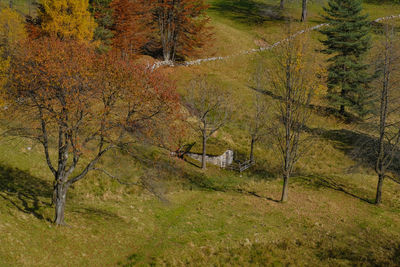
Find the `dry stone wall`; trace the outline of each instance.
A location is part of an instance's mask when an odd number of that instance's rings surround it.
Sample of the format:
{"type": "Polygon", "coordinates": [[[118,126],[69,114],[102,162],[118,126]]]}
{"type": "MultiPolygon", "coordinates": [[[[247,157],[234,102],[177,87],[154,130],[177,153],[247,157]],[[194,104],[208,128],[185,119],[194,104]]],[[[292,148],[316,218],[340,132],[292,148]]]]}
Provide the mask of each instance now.
{"type": "MultiPolygon", "coordinates": [[[[199,65],[206,62],[215,61],[219,61],[242,55],[252,54],[255,53],[270,50],[289,40],[298,36],[305,33],[316,30],[322,27],[328,26],[328,23],[323,23],[307,29],[298,32],[294,34],[289,38],[279,41],[269,46],[261,47],[256,49],[252,49],[244,51],[231,55],[222,57],[223,56],[217,57],[213,57],[184,62],[182,63],[175,63],[171,61],[161,61],[157,62],[151,66],[148,66],[153,70],[163,66],[168,66],[172,67],[177,66],[185,66],[189,67],[190,66],[199,65]]],[[[374,22],[376,23],[388,20],[396,19],[400,18],[400,14],[398,15],[393,15],[376,19],[374,22]]]]}

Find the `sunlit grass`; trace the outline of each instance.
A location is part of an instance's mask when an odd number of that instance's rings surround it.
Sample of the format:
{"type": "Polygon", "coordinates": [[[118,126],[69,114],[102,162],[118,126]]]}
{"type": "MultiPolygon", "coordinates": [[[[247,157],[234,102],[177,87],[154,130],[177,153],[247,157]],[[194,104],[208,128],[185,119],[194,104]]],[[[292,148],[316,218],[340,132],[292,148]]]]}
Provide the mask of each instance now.
{"type": "MultiPolygon", "coordinates": [[[[0,266],[87,266],[144,265],[202,266],[293,265],[329,266],[346,265],[400,265],[400,186],[388,180],[385,184],[382,207],[376,207],[368,203],[375,197],[376,177],[364,158],[353,159],[349,153],[351,146],[346,138],[360,128],[335,117],[314,113],[308,125],[310,129],[322,133],[315,135],[310,149],[300,161],[290,184],[288,204],[277,203],[281,192],[280,157],[270,140],[256,146],[256,167],[242,174],[221,170],[212,166],[203,171],[189,163],[170,158],[167,152],[143,145],[137,149],[145,159],[154,159],[156,154],[165,164],[160,167],[156,165],[149,168],[162,168],[161,186],[169,203],[163,203],[140,188],[123,186],[102,174],[94,172],[70,189],[67,202],[66,219],[69,227],[56,227],[52,224],[53,210],[51,205],[52,176],[45,163],[41,147],[22,139],[0,140],[0,266]]],[[[249,155],[249,136],[244,127],[245,113],[251,111],[253,91],[249,87],[254,60],[258,55],[235,57],[225,61],[211,62],[189,68],[181,67],[170,70],[171,76],[177,80],[180,94],[185,94],[186,82],[196,73],[212,74],[219,85],[230,92],[236,112],[231,122],[211,139],[210,153],[220,154],[228,147],[243,155],[249,155]]],[[[267,20],[260,23],[249,23],[214,8],[210,12],[215,32],[215,45],[204,52],[204,56],[227,55],[256,47],[259,39],[271,44],[285,37],[283,20],[267,20]]],[[[110,153],[100,165],[129,181],[135,181],[150,169],[126,154],[110,153]]],[[[373,18],[400,13],[400,6],[366,4],[367,10],[373,18]]],[[[316,1],[311,5],[308,26],[319,23],[320,3],[316,1]]],[[[296,18],[300,17],[299,4],[290,4],[285,14],[296,18]]],[[[313,32],[309,47],[315,50],[318,46],[318,34],[313,32]]],[[[28,12],[24,1],[14,1],[20,11],[28,12]]],[[[312,104],[326,106],[326,100],[321,96],[312,104]]],[[[215,0],[211,3],[234,4],[239,1],[215,0]]],[[[278,1],[269,0],[255,4],[277,5],[278,1]]],[[[244,10],[248,4],[243,0],[244,10]]],[[[199,152],[199,144],[194,149],[199,152]]]]}

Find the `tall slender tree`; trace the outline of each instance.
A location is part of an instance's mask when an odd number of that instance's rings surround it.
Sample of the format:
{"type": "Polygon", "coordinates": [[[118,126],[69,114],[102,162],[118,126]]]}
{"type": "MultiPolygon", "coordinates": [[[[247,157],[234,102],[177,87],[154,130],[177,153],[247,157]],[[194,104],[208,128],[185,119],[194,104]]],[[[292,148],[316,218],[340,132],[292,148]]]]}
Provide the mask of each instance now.
{"type": "Polygon", "coordinates": [[[379,75],[377,81],[377,85],[379,89],[376,95],[379,96],[378,105],[378,118],[375,125],[379,137],[374,146],[376,155],[375,170],[378,176],[378,182],[376,194],[375,204],[380,204],[382,200],[382,191],[384,180],[389,177],[390,168],[393,167],[393,161],[395,160],[396,154],[400,146],[400,123],[398,119],[399,101],[399,95],[397,91],[399,84],[399,76],[397,73],[400,66],[400,55],[398,52],[399,47],[397,44],[399,39],[394,32],[393,28],[386,25],[386,37],[383,43],[382,49],[378,55],[377,68],[379,75]]]}
{"type": "Polygon", "coordinates": [[[275,108],[277,119],[271,122],[271,134],[274,140],[282,162],[283,186],[281,202],[286,202],[288,198],[289,181],[296,164],[306,150],[305,145],[308,138],[304,136],[304,131],[311,114],[309,107],[317,83],[315,75],[316,71],[315,65],[307,52],[306,39],[298,38],[289,38],[292,34],[290,23],[287,34],[288,39],[273,55],[274,60],[273,68],[267,70],[269,81],[265,87],[271,90],[276,97],[275,108]]]}
{"type": "Polygon", "coordinates": [[[320,31],[327,37],[321,41],[325,47],[322,52],[332,57],[329,58],[328,77],[328,97],[332,104],[340,107],[340,111],[343,115],[347,107],[360,115],[364,115],[368,112],[367,108],[368,96],[368,85],[371,77],[367,72],[368,65],[363,62],[363,58],[370,48],[370,22],[367,15],[363,14],[362,0],[329,0],[328,6],[324,8],[325,13],[324,17],[329,24],[329,26],[320,31]]]}

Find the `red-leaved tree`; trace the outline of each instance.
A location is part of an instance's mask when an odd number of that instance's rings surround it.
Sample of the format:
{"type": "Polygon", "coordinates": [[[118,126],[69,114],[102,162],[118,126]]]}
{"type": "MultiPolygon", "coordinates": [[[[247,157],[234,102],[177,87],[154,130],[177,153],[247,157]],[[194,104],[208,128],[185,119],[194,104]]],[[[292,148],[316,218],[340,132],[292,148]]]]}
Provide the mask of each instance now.
{"type": "Polygon", "coordinates": [[[158,29],[160,41],[163,53],[163,57],[165,61],[175,61],[177,56],[183,57],[195,55],[198,51],[198,49],[205,45],[211,38],[210,27],[206,26],[209,20],[205,13],[208,7],[204,0],[155,0],[155,14],[158,25],[158,29]]]}
{"type": "Polygon", "coordinates": [[[146,45],[149,44],[153,37],[155,26],[153,19],[152,9],[153,5],[150,1],[142,0],[132,1],[128,0],[115,0],[110,4],[113,11],[113,16],[114,24],[113,29],[114,33],[113,44],[114,48],[121,52],[124,57],[142,53],[146,45]]]}
{"type": "Polygon", "coordinates": [[[132,62],[108,55],[98,56],[92,48],[78,42],[44,38],[28,41],[22,45],[20,50],[12,61],[10,83],[7,89],[8,112],[12,112],[14,116],[21,115],[24,119],[14,119],[10,126],[9,133],[33,139],[41,144],[47,164],[54,177],[54,188],[53,201],[55,205],[55,224],[60,225],[64,224],[64,215],[67,192],[70,186],[85,178],[89,171],[96,170],[96,163],[110,150],[143,137],[150,137],[160,123],[164,127],[174,120],[174,115],[179,106],[178,99],[174,85],[159,73],[150,71],[132,62]]]}

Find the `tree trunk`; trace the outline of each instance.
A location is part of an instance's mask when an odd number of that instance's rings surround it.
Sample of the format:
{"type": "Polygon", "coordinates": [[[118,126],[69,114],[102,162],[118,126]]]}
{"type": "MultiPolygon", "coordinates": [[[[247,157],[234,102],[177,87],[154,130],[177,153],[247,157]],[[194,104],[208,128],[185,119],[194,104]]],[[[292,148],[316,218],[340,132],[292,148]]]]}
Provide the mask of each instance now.
{"type": "Polygon", "coordinates": [[[341,115],[344,115],[345,113],[345,106],[344,105],[340,105],[340,110],[339,111],[341,115]]]}
{"type": "Polygon", "coordinates": [[[253,135],[251,139],[250,155],[250,161],[253,162],[254,160],[254,149],[255,139],[253,135]]]}
{"type": "Polygon", "coordinates": [[[206,168],[206,146],[207,138],[205,134],[206,133],[203,133],[202,152],[202,169],[205,170],[206,168]]]}
{"type": "MultiPolygon", "coordinates": [[[[344,100],[347,94],[346,90],[343,89],[344,85],[344,83],[342,80],[342,89],[340,93],[341,101],[345,101],[344,100]]],[[[345,106],[346,105],[342,104],[340,106],[340,113],[341,115],[345,115],[345,106]]],[[[344,66],[343,71],[346,71],[346,67],[345,68],[344,66]]]]}
{"type": "Polygon", "coordinates": [[[306,21],[307,17],[307,0],[302,0],[302,12],[301,21],[304,22],[306,21]]]}
{"type": "Polygon", "coordinates": [[[377,205],[381,204],[382,198],[382,189],[384,180],[384,176],[383,175],[379,175],[379,178],[377,188],[375,204],[377,205]]]}
{"type": "Polygon", "coordinates": [[[287,202],[288,196],[288,191],[289,175],[286,173],[285,173],[283,178],[284,180],[282,193],[281,202],[287,202]]]}
{"type": "Polygon", "coordinates": [[[170,62],[171,60],[171,54],[169,49],[165,48],[164,49],[163,53],[164,61],[166,62],[170,62]]]}
{"type": "Polygon", "coordinates": [[[281,0],[280,3],[280,9],[284,9],[284,0],[281,0]]]}
{"type": "Polygon", "coordinates": [[[68,187],[65,184],[59,183],[55,186],[55,193],[54,191],[55,199],[55,216],[54,223],[57,225],[65,225],[64,216],[66,201],[66,196],[68,187]]]}

